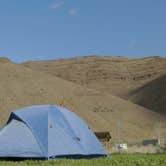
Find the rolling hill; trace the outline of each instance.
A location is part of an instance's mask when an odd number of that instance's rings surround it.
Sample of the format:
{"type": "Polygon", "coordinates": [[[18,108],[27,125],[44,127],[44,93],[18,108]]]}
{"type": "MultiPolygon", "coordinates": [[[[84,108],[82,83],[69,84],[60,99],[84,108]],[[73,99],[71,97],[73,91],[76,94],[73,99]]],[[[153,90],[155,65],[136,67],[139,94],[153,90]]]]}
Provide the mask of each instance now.
{"type": "Polygon", "coordinates": [[[119,130],[120,132],[120,138],[127,141],[139,141],[145,138],[150,138],[157,135],[156,130],[156,125],[160,122],[162,123],[162,127],[160,129],[162,134],[164,134],[166,125],[166,117],[164,117],[159,114],[131,102],[110,94],[111,93],[102,93],[101,91],[77,84],[70,81],[65,80],[54,75],[49,73],[27,67],[27,65],[20,64],[16,64],[6,59],[0,58],[0,93],[1,91],[0,99],[0,103],[1,107],[0,112],[0,122],[1,126],[5,123],[11,111],[12,111],[18,108],[35,104],[58,104],[66,107],[77,113],[79,115],[85,120],[94,131],[109,130],[112,134],[114,141],[119,138],[119,130]]]}
{"type": "Polygon", "coordinates": [[[158,56],[143,58],[135,59],[124,57],[98,56],[89,56],[87,57],[83,57],[67,59],[47,61],[33,62],[29,62],[22,64],[25,66],[38,71],[42,71],[48,74],[59,77],[66,80],[71,81],[82,86],[100,91],[100,92],[109,94],[125,99],[130,100],[135,103],[141,105],[145,107],[161,113],[166,115],[166,103],[165,97],[166,93],[164,84],[160,87],[160,83],[156,82],[152,88],[151,82],[161,77],[166,73],[166,58],[156,57],[158,56]],[[145,99],[140,96],[141,94],[144,95],[146,93],[146,103],[139,98],[145,99]],[[138,95],[133,95],[134,92],[140,91],[140,88],[142,91],[138,95]],[[155,97],[155,101],[150,97],[152,92],[155,97]],[[157,89],[159,86],[160,92],[155,91],[155,94],[153,89],[157,89]],[[150,93],[142,92],[147,91],[147,88],[150,93]]]}

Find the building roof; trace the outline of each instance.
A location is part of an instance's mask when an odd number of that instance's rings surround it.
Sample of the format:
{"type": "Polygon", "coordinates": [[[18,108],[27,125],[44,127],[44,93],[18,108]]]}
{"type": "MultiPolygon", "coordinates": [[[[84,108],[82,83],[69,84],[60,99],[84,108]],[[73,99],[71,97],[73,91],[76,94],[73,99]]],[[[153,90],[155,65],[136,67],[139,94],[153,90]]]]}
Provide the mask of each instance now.
{"type": "Polygon", "coordinates": [[[95,132],[96,137],[101,140],[104,139],[108,141],[112,138],[110,132],[106,131],[102,131],[100,132],[95,132]]]}

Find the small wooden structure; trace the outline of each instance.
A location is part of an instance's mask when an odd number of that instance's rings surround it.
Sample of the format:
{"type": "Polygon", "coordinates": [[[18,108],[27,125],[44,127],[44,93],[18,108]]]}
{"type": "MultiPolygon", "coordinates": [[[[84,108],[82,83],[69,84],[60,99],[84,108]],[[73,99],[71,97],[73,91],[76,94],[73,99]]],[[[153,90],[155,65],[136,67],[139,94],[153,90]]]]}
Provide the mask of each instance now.
{"type": "Polygon", "coordinates": [[[96,136],[103,145],[107,151],[109,151],[111,146],[111,136],[110,132],[106,131],[102,132],[95,132],[95,134],[96,136]]]}

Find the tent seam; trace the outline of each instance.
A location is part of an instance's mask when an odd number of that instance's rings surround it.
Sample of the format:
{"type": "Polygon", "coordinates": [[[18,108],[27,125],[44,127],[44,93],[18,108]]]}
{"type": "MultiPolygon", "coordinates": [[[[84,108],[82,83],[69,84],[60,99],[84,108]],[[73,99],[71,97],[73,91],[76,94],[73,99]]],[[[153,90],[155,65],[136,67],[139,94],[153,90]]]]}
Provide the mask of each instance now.
{"type": "Polygon", "coordinates": [[[32,133],[36,140],[39,146],[41,151],[43,154],[44,155],[45,155],[45,151],[42,146],[40,141],[36,136],[34,133],[34,131],[30,126],[24,119],[25,118],[20,117],[14,113],[13,112],[14,115],[25,123],[32,133]]]}
{"type": "MultiPolygon", "coordinates": [[[[60,111],[61,114],[63,118],[67,124],[67,125],[71,127],[70,130],[71,130],[74,137],[78,137],[77,136],[74,131],[72,127],[68,121],[65,117],[63,113],[60,111]]],[[[83,149],[84,153],[87,153],[87,151],[82,144],[81,144],[77,142],[76,143],[83,149]]],[[[56,109],[58,109],[57,106],[56,109]]]]}

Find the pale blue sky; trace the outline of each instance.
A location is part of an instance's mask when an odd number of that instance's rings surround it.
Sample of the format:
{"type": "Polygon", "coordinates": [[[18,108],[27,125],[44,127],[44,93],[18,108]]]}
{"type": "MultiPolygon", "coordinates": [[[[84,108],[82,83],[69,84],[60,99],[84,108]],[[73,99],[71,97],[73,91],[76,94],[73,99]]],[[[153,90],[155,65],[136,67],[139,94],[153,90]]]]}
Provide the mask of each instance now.
{"type": "Polygon", "coordinates": [[[117,55],[134,57],[151,56],[157,55],[162,56],[166,56],[166,0],[0,0],[0,56],[4,56],[9,58],[16,62],[20,62],[24,61],[33,60],[56,59],[87,55],[117,55]]]}

